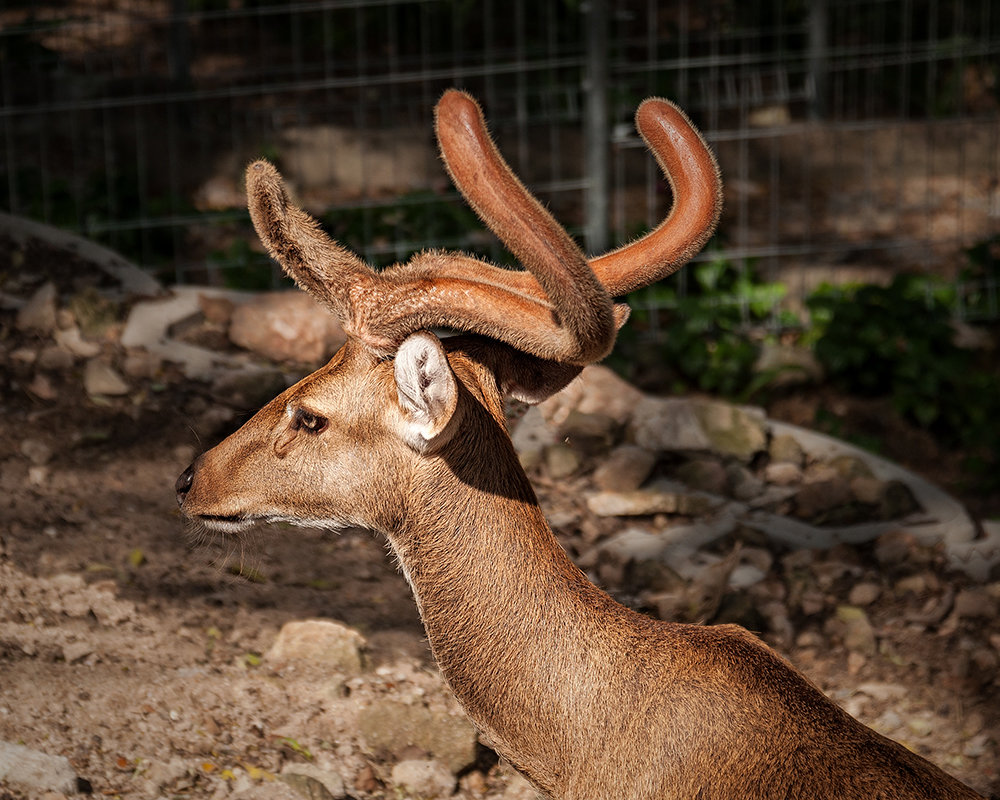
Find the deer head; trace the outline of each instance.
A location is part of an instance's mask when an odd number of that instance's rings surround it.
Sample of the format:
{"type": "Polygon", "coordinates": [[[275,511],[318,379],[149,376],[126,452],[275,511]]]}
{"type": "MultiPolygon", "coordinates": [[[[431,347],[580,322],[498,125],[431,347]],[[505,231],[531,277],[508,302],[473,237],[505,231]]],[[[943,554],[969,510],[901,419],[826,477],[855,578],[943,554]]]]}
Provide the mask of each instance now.
{"type": "MultiPolygon", "coordinates": [[[[177,497],[185,516],[218,530],[234,532],[262,519],[335,527],[356,526],[389,532],[407,504],[405,493],[413,472],[459,437],[505,438],[500,401],[505,394],[536,403],[560,389],[586,365],[607,356],[629,311],[610,299],[671,274],[703,246],[714,228],[721,209],[721,184],[714,158],[682,112],[666,100],[648,99],[637,110],[636,125],[670,181],[676,202],[662,225],[634,243],[588,261],[568,234],[516,178],[491,141],[480,108],[468,94],[446,91],[436,107],[436,132],[445,165],[464,198],[528,270],[509,271],[464,254],[430,251],[379,273],[325,234],[313,219],[291,203],[275,167],[262,160],[249,165],[246,180],[251,218],[266,248],[298,285],[329,307],[344,325],[349,340],[327,365],[278,396],[232,436],[196,460],[176,481],[177,497]],[[441,340],[427,330],[438,326],[472,334],[441,340]]],[[[489,460],[489,447],[472,448],[489,460]]]]}

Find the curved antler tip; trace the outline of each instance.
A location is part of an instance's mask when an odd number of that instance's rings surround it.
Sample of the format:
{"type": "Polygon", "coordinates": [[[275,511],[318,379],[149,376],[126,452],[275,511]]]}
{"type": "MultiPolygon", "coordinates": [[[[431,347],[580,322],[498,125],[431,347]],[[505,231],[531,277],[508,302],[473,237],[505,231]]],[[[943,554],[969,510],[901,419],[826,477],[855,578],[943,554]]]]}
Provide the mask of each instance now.
{"type": "Polygon", "coordinates": [[[482,111],[477,101],[469,94],[462,90],[452,88],[447,90],[438,101],[435,110],[436,118],[439,124],[442,119],[457,120],[471,116],[476,117],[482,117],[482,111]]]}
{"type": "Polygon", "coordinates": [[[672,121],[678,120],[683,124],[689,127],[693,127],[691,122],[686,113],[672,101],[659,97],[651,97],[642,101],[636,111],[636,123],[640,130],[646,125],[655,123],[666,118],[672,121]]]}

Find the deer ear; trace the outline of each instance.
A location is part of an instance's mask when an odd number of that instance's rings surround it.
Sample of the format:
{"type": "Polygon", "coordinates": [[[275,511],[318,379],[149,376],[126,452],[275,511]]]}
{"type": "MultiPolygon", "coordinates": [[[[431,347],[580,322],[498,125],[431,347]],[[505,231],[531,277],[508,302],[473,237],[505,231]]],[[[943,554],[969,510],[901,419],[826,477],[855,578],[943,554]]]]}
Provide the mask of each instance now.
{"type": "Polygon", "coordinates": [[[457,382],[438,337],[426,331],[420,331],[409,336],[398,348],[394,363],[394,373],[399,405],[403,416],[403,434],[409,445],[422,452],[431,452],[447,440],[445,433],[455,413],[458,394],[457,382]]]}

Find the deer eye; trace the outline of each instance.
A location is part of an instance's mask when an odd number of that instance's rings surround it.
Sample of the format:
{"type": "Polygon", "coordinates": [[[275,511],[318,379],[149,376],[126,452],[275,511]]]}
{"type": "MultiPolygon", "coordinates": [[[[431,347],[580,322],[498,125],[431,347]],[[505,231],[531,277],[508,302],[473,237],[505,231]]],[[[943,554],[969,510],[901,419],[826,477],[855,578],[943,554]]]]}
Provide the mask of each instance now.
{"type": "Polygon", "coordinates": [[[304,430],[314,434],[318,434],[325,430],[328,425],[328,419],[305,409],[300,408],[295,411],[293,416],[292,425],[295,430],[304,430]]]}

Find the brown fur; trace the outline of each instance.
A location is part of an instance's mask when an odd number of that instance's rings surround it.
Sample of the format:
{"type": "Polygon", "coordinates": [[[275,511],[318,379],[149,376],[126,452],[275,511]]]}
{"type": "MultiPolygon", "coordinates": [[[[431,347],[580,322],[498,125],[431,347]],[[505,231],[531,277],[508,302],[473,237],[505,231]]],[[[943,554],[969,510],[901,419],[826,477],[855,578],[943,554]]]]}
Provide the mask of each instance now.
{"type": "MultiPolygon", "coordinates": [[[[535,273],[503,273],[464,256],[431,253],[378,280],[360,260],[324,236],[309,218],[289,204],[273,167],[255,165],[248,174],[252,215],[265,244],[302,286],[329,304],[353,334],[329,364],[278,396],[236,433],[198,459],[176,482],[184,515],[225,532],[262,520],[284,520],[313,525],[364,527],[386,535],[414,592],[435,658],[461,704],[496,749],[551,798],[719,800],[971,800],[979,796],[934,766],[853,720],[770,648],[741,628],[682,625],[650,619],[623,607],[590,583],[569,560],[546,523],[505,429],[502,405],[506,393],[537,400],[557,391],[615,339],[607,293],[573,253],[496,154],[474,102],[450,92],[439,107],[439,137],[457,183],[535,273]],[[441,342],[418,327],[447,322],[492,337],[464,336],[441,342]],[[485,191],[465,158],[479,158],[503,191],[485,191]],[[505,219],[497,208],[500,201],[526,214],[505,219]]],[[[640,109],[639,126],[676,185],[692,193],[652,235],[589,264],[609,289],[654,280],[702,244],[718,213],[718,173],[700,138],[677,110],[668,114],[657,101],[640,109]]]]}

